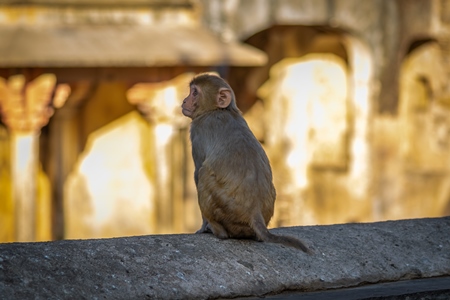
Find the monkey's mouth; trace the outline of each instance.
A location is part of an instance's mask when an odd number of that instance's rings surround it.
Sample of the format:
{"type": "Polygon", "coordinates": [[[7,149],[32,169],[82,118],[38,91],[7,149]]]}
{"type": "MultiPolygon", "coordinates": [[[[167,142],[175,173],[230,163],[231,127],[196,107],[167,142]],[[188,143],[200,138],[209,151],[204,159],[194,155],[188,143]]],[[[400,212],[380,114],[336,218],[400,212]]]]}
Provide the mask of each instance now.
{"type": "Polygon", "coordinates": [[[182,108],[182,114],[189,117],[192,116],[192,111],[188,109],[184,108],[182,108]]]}

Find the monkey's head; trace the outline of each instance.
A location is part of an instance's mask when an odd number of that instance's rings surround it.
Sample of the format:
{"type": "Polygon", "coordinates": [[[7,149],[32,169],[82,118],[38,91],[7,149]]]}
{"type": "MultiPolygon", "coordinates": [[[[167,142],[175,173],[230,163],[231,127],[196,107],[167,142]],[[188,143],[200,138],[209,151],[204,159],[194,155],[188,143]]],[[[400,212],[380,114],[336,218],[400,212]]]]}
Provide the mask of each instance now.
{"type": "Polygon", "coordinates": [[[186,116],[192,119],[211,111],[220,109],[227,110],[238,113],[240,112],[236,105],[235,96],[233,91],[229,85],[225,80],[218,76],[206,73],[202,73],[194,77],[190,83],[190,94],[183,100],[182,107],[182,113],[186,116]]]}

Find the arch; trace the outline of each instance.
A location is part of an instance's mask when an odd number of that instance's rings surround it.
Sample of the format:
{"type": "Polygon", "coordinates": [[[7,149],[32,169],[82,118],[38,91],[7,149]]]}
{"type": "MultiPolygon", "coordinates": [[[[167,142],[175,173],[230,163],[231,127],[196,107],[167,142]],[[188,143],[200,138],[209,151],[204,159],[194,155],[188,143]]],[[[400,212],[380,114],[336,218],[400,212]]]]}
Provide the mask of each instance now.
{"type": "Polygon", "coordinates": [[[436,41],[427,39],[412,42],[409,48],[411,50],[402,63],[400,74],[399,116],[398,121],[401,132],[399,136],[400,144],[400,160],[403,171],[401,175],[403,179],[401,198],[406,200],[401,203],[402,213],[410,217],[437,217],[445,215],[449,204],[450,186],[450,104],[447,87],[447,72],[443,64],[444,54],[436,41]]]}
{"type": "Polygon", "coordinates": [[[436,40],[432,38],[427,37],[425,38],[418,38],[413,41],[410,43],[408,49],[407,47],[406,55],[409,55],[415,50],[423,45],[430,43],[436,42],[436,40]]]}
{"type": "Polygon", "coordinates": [[[273,65],[285,58],[298,58],[311,53],[331,53],[341,58],[348,64],[348,55],[344,41],[344,36],[343,32],[330,27],[322,26],[282,25],[277,25],[258,32],[248,38],[245,42],[267,53],[269,60],[265,66],[258,68],[238,68],[234,67],[230,69],[229,80],[231,85],[235,91],[238,105],[243,112],[246,112],[258,99],[256,91],[269,77],[270,70],[273,65]]]}
{"type": "Polygon", "coordinates": [[[278,226],[371,220],[371,178],[372,166],[370,142],[370,129],[377,87],[374,83],[373,55],[369,47],[357,37],[333,28],[324,26],[275,26],[251,36],[246,42],[265,51],[269,58],[269,63],[266,67],[245,71],[239,69],[241,77],[236,79],[237,95],[239,95],[239,87],[248,87],[245,96],[251,95],[259,87],[259,93],[248,100],[247,107],[263,98],[266,118],[264,122],[266,131],[262,138],[273,166],[275,182],[279,197],[273,224],[278,226]],[[306,83],[308,76],[313,77],[312,73],[306,76],[299,74],[313,67],[340,71],[322,82],[314,81],[306,83]],[[332,89],[330,85],[345,86],[345,91],[341,95],[335,91],[326,95],[323,104],[320,98],[324,95],[306,101],[308,88],[316,85],[315,94],[327,86],[332,89]],[[322,124],[312,122],[308,109],[312,114],[321,112],[325,119],[334,119],[333,123],[328,120],[322,124]],[[290,131],[282,126],[288,119],[293,121],[290,131]],[[344,209],[351,204],[355,209],[350,213],[344,209]],[[298,75],[286,75],[293,69],[297,70],[298,75]],[[292,85],[287,85],[288,77],[294,80],[292,85]]]}
{"type": "Polygon", "coordinates": [[[434,114],[439,110],[445,110],[446,97],[444,96],[447,83],[447,74],[442,63],[442,53],[438,43],[431,41],[418,41],[411,43],[411,48],[415,49],[404,59],[401,69],[400,75],[399,119],[405,132],[402,154],[409,169],[414,170],[440,170],[445,166],[442,161],[446,155],[439,150],[439,134],[433,131],[434,121],[431,120],[434,114]],[[413,48],[412,45],[420,45],[413,48]]]}

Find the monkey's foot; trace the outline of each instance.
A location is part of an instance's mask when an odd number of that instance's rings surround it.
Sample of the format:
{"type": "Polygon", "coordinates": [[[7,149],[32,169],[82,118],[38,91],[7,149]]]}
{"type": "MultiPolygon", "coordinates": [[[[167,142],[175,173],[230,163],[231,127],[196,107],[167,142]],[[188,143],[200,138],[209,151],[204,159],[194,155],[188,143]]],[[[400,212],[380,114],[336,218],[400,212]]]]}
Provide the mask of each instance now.
{"type": "Polygon", "coordinates": [[[196,234],[207,233],[212,233],[212,231],[210,227],[208,222],[206,221],[204,221],[201,228],[197,231],[196,230],[196,234]]]}
{"type": "Polygon", "coordinates": [[[204,229],[203,227],[201,228],[197,231],[194,233],[197,234],[208,233],[212,233],[212,232],[208,227],[204,229]]]}

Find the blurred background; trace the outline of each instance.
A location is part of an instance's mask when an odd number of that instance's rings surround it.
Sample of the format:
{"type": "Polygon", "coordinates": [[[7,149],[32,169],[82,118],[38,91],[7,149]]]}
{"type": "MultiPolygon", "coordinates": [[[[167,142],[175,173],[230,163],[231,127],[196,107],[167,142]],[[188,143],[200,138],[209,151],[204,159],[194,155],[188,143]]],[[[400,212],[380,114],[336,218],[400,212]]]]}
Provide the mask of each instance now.
{"type": "Polygon", "coordinates": [[[188,90],[188,82],[197,72],[214,71],[227,79],[235,92],[238,104],[250,126],[266,150],[272,165],[277,193],[276,211],[270,227],[379,221],[395,219],[446,216],[450,212],[450,0],[76,0],[0,0],[0,242],[113,237],[144,234],[191,233],[200,228],[201,218],[197,203],[189,138],[189,119],[181,115],[180,105],[188,90]]]}

